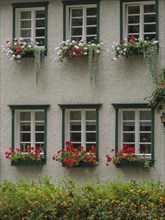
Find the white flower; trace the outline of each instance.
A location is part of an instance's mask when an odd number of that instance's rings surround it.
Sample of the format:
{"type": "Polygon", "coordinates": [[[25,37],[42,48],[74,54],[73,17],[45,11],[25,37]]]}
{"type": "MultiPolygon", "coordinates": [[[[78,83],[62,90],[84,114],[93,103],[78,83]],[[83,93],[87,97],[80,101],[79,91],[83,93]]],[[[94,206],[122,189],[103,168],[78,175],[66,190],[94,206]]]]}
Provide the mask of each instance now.
{"type": "Polygon", "coordinates": [[[85,47],[84,46],[84,50],[87,50],[89,48],[85,47]]]}
{"type": "Polygon", "coordinates": [[[87,55],[89,53],[85,52],[84,51],[84,55],[87,55]]]}
{"type": "Polygon", "coordinates": [[[117,47],[118,52],[120,49],[120,47],[117,47]]]}
{"type": "Polygon", "coordinates": [[[15,45],[17,45],[16,41],[14,44],[15,45]]]}
{"type": "Polygon", "coordinates": [[[111,59],[114,61],[116,61],[118,59],[115,57],[111,59]]]}
{"type": "Polygon", "coordinates": [[[83,46],[83,42],[82,44],[80,41],[79,46],[83,46]]]}
{"type": "Polygon", "coordinates": [[[74,40],[72,40],[72,43],[75,44],[77,42],[74,40]]]}
{"type": "Polygon", "coordinates": [[[57,53],[58,57],[60,55],[62,51],[60,49],[57,53]]]}
{"type": "Polygon", "coordinates": [[[79,49],[79,46],[75,45],[75,48],[78,49],[79,49]]]}
{"type": "Polygon", "coordinates": [[[97,53],[99,54],[100,52],[101,51],[97,49],[96,52],[97,53]]]}
{"type": "Polygon", "coordinates": [[[92,43],[91,46],[96,46],[96,44],[92,43]]]}
{"type": "Polygon", "coordinates": [[[158,42],[159,41],[155,40],[154,39],[153,44],[157,44],[158,42]]]}
{"type": "Polygon", "coordinates": [[[127,51],[127,48],[124,48],[124,51],[127,51]]]}
{"type": "Polygon", "coordinates": [[[56,51],[60,49],[60,47],[56,47],[55,50],[56,51]]]}
{"type": "Polygon", "coordinates": [[[21,36],[19,39],[20,41],[24,40],[21,36]]]}
{"type": "Polygon", "coordinates": [[[19,59],[22,57],[19,55],[17,55],[16,58],[19,59]]]}
{"type": "Polygon", "coordinates": [[[33,45],[28,45],[28,48],[31,48],[32,46],[33,45]]]}

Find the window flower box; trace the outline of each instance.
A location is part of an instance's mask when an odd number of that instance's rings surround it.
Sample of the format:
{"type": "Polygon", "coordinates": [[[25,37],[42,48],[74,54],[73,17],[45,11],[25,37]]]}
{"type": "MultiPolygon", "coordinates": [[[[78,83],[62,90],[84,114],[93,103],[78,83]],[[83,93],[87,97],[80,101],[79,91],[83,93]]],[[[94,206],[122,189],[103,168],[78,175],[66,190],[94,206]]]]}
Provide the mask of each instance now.
{"type": "Polygon", "coordinates": [[[43,166],[46,162],[45,158],[40,159],[42,160],[25,160],[11,161],[11,166],[43,166]]]}
{"type": "Polygon", "coordinates": [[[93,146],[89,151],[84,150],[84,149],[82,146],[78,147],[74,147],[72,143],[70,142],[66,142],[66,146],[65,149],[61,150],[60,150],[53,156],[53,160],[57,161],[62,163],[62,166],[66,168],[77,167],[93,167],[97,166],[98,162],[97,158],[96,157],[96,150],[93,146]]]}
{"type": "Polygon", "coordinates": [[[132,162],[124,160],[119,163],[115,165],[117,166],[116,167],[120,168],[124,167],[137,168],[148,168],[148,166],[152,166],[153,165],[153,161],[139,161],[141,160],[133,162],[132,162]]]}

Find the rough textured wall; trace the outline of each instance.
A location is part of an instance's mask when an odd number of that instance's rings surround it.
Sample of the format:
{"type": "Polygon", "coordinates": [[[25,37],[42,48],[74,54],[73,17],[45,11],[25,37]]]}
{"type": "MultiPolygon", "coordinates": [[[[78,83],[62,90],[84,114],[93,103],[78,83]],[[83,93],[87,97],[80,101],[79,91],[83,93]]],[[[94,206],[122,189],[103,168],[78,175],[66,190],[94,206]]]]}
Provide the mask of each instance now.
{"type": "MultiPolygon", "coordinates": [[[[111,60],[111,56],[107,54],[106,48],[111,45],[113,41],[119,41],[120,37],[120,21],[119,14],[120,4],[118,0],[102,0],[100,3],[100,38],[104,43],[103,49],[99,58],[99,68],[96,85],[92,87],[89,77],[86,58],[67,60],[62,64],[57,62],[51,63],[56,54],[54,49],[62,41],[63,31],[63,6],[60,0],[57,1],[51,0],[48,7],[48,54],[43,61],[38,86],[35,81],[33,58],[28,58],[22,59],[21,63],[11,62],[2,53],[0,58],[1,66],[1,114],[0,116],[1,132],[1,180],[8,179],[14,181],[19,177],[27,177],[31,179],[41,176],[52,176],[53,181],[57,181],[60,177],[67,176],[78,179],[81,183],[91,178],[106,179],[111,180],[120,177],[125,180],[143,178],[141,179],[159,178],[165,181],[165,146],[163,130],[160,120],[160,113],[155,112],[155,164],[154,169],[150,172],[144,169],[134,169],[130,168],[124,169],[119,169],[112,165],[105,167],[105,157],[115,145],[115,110],[110,103],[146,103],[145,98],[151,94],[153,88],[143,57],[139,56],[131,57],[121,62],[113,63],[111,60]],[[103,103],[100,112],[99,155],[100,159],[98,167],[89,169],[88,174],[83,168],[69,169],[62,168],[60,163],[52,161],[52,154],[61,148],[62,125],[61,118],[62,113],[58,104],[88,104],[103,103]],[[47,163],[42,169],[38,168],[24,168],[10,167],[10,161],[5,159],[4,152],[11,146],[11,111],[8,104],[51,104],[48,113],[47,148],[47,163]]],[[[11,3],[20,1],[1,1],[1,42],[5,42],[6,39],[12,37],[12,8],[11,3]]],[[[159,26],[160,48],[159,52],[161,65],[164,66],[165,56],[165,29],[164,22],[165,0],[159,0],[159,26]]]]}

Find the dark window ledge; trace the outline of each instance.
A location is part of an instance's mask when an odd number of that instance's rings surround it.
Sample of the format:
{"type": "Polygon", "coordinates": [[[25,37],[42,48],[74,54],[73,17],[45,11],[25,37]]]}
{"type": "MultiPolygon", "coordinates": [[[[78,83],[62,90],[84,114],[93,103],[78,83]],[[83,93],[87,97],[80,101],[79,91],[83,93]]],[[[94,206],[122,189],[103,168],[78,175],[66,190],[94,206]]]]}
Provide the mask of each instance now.
{"type": "Polygon", "coordinates": [[[117,168],[127,167],[134,168],[148,168],[148,164],[149,166],[153,166],[154,162],[153,160],[149,160],[149,162],[148,160],[146,164],[146,161],[139,161],[133,162],[127,161],[123,161],[116,165],[117,168]]]}
{"type": "MultiPolygon", "coordinates": [[[[75,165],[71,167],[68,168],[71,169],[69,168],[74,168],[83,167],[81,168],[86,167],[90,167],[94,168],[97,167],[98,163],[97,165],[92,165],[92,163],[89,163],[82,161],[78,164],[80,165],[75,165]]],[[[62,166],[65,167],[67,167],[67,165],[64,165],[66,164],[62,162],[62,166]]]]}
{"type": "Polygon", "coordinates": [[[38,160],[25,160],[11,161],[11,166],[38,166],[36,167],[40,166],[44,166],[42,165],[46,164],[46,160],[44,157],[43,159],[36,161],[38,160]]]}

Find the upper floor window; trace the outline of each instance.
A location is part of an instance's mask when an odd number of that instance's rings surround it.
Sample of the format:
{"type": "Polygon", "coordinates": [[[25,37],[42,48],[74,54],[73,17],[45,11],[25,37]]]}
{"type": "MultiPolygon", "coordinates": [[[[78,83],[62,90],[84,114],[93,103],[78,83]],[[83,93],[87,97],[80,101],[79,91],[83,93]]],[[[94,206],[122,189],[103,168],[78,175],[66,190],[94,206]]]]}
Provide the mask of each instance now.
{"type": "Polygon", "coordinates": [[[137,39],[142,40],[151,40],[155,38],[157,38],[156,27],[156,6],[155,1],[133,2],[135,1],[131,2],[123,3],[123,38],[126,39],[130,39],[128,38],[132,35],[136,37],[137,39]]]}
{"type": "Polygon", "coordinates": [[[18,3],[14,4],[13,5],[14,14],[13,21],[14,30],[13,37],[21,37],[27,42],[31,41],[35,43],[39,46],[47,48],[47,38],[46,40],[47,32],[47,4],[49,3],[21,3],[16,4],[18,3]]]}
{"type": "Polygon", "coordinates": [[[89,42],[94,42],[99,41],[99,0],[90,0],[86,3],[82,0],[78,1],[78,3],[75,1],[69,1],[63,0],[64,8],[64,40],[68,39],[78,41],[82,40],[82,39],[88,43],[89,42]]]}

